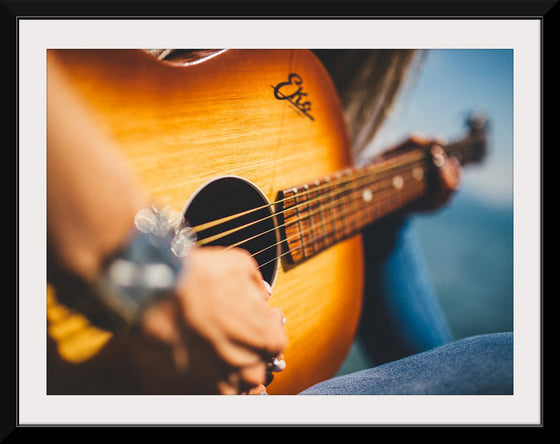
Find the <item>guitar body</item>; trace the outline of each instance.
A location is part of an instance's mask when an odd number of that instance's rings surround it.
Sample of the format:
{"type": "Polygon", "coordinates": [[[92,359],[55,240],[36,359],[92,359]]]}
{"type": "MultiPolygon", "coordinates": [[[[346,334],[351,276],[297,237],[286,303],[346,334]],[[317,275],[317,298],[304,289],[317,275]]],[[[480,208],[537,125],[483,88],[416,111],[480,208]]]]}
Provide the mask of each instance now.
{"type": "MultiPolygon", "coordinates": [[[[242,178],[254,185],[269,202],[274,202],[281,191],[352,166],[351,153],[340,103],[327,72],[310,51],[300,50],[227,50],[193,64],[183,65],[160,61],[143,50],[48,50],[48,60],[55,56],[62,65],[69,79],[82,93],[100,124],[118,143],[123,157],[139,181],[154,198],[181,212],[187,210],[191,198],[208,183],[222,177],[233,176],[242,178]]],[[[267,391],[273,394],[294,394],[317,382],[332,377],[346,357],[353,342],[361,310],[363,262],[361,238],[357,235],[332,246],[309,259],[291,267],[279,260],[272,276],[273,295],[269,303],[282,309],[287,319],[286,328],[289,344],[285,352],[286,370],[277,374],[267,391]]]]}

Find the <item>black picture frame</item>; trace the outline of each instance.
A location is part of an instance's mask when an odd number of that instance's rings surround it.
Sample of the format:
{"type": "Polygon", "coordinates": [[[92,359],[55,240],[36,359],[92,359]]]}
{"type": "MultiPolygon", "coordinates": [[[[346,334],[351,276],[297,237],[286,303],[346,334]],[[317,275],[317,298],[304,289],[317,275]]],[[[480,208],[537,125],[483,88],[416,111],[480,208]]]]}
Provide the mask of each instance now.
{"type": "MultiPolygon", "coordinates": [[[[542,88],[546,87],[546,94],[542,94],[543,104],[542,135],[546,123],[552,124],[553,114],[544,112],[546,107],[555,103],[557,69],[555,69],[558,6],[556,0],[498,1],[442,1],[387,0],[383,1],[290,1],[282,2],[172,1],[0,1],[2,74],[1,91],[2,120],[1,143],[3,154],[10,159],[3,161],[4,218],[15,225],[2,238],[4,256],[3,281],[14,285],[0,298],[1,312],[1,391],[0,402],[1,422],[0,439],[12,441],[26,437],[28,429],[49,428],[45,425],[22,426],[18,418],[18,282],[20,274],[24,272],[18,265],[18,238],[26,234],[19,231],[18,206],[18,87],[18,22],[23,19],[59,18],[64,19],[115,19],[188,18],[192,19],[221,18],[247,18],[257,20],[273,18],[294,18],[304,20],[323,18],[346,18],[405,19],[431,18],[441,20],[460,18],[470,19],[481,18],[528,18],[541,20],[542,26],[542,88]]],[[[544,414],[540,426],[544,426],[544,414]]],[[[510,426],[525,426],[524,423],[510,426]]],[[[544,391],[541,386],[541,400],[544,391]]],[[[541,170],[544,175],[544,162],[541,170]]],[[[544,310],[541,315],[544,321],[544,310]]]]}

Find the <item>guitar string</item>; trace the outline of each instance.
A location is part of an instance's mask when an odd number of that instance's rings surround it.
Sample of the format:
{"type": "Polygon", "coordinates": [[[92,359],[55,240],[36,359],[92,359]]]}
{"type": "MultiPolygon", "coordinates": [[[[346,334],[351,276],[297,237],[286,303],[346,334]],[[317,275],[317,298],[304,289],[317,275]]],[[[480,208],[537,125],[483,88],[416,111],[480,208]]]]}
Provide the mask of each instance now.
{"type": "MultiPolygon", "coordinates": [[[[312,193],[317,193],[316,189],[309,189],[308,191],[297,194],[275,202],[275,204],[289,200],[296,199],[296,204],[280,211],[238,227],[233,228],[224,232],[219,233],[204,240],[208,243],[234,233],[250,226],[284,213],[293,209],[296,209],[314,202],[327,198],[336,198],[349,190],[353,190],[356,186],[375,183],[391,176],[383,176],[375,175],[375,177],[372,176],[370,171],[366,171],[365,174],[356,175],[345,181],[331,182],[333,184],[328,189],[329,192],[321,194],[303,202],[297,202],[297,199],[312,193]],[[341,182],[348,187],[340,186],[341,182]]],[[[401,164],[393,169],[392,173],[400,172],[410,166],[418,163],[419,161],[415,163],[401,164]]]]}
{"type": "MultiPolygon", "coordinates": [[[[242,230],[276,216],[292,210],[296,210],[302,207],[307,207],[311,204],[327,199],[332,200],[343,196],[344,193],[348,191],[354,192],[357,187],[362,187],[375,184],[377,182],[387,181],[392,176],[370,178],[369,176],[363,175],[346,182],[350,186],[341,188],[336,186],[334,188],[335,193],[325,193],[302,202],[297,202],[296,198],[300,196],[298,194],[283,200],[296,200],[296,204],[286,208],[281,211],[274,213],[262,218],[217,234],[204,239],[199,244],[201,246],[228,236],[242,230]]],[[[416,165],[424,162],[419,162],[411,165],[416,165]]],[[[401,168],[406,172],[409,170],[401,168]]]]}
{"type": "MultiPolygon", "coordinates": [[[[262,209],[270,207],[291,198],[287,198],[268,204],[235,214],[224,217],[216,220],[203,223],[192,228],[196,231],[200,232],[226,222],[234,219],[238,216],[240,217],[262,209]]],[[[455,151],[459,151],[464,148],[463,145],[470,146],[472,149],[473,142],[469,142],[467,138],[447,145],[446,149],[449,155],[455,151]]],[[[326,182],[312,189],[300,193],[299,195],[302,196],[315,191],[319,191],[325,188],[328,188],[345,182],[339,179],[347,178],[349,176],[342,176],[337,179],[338,181],[336,185],[331,182],[326,182]]],[[[372,168],[379,167],[379,170],[375,173],[383,173],[401,165],[391,166],[388,168],[383,168],[383,163],[381,162],[376,164],[374,163],[355,169],[358,171],[361,169],[365,171],[372,168]]],[[[408,155],[420,152],[425,155],[426,151],[417,151],[411,153],[407,153],[404,155],[408,155]]],[[[388,159],[388,161],[394,160],[396,158],[388,159]]],[[[386,160],[382,162],[389,163],[386,160]]]]}
{"type": "MultiPolygon", "coordinates": [[[[327,239],[332,236],[334,237],[336,242],[355,233],[365,225],[382,216],[383,212],[378,210],[376,215],[371,214],[376,207],[372,206],[368,209],[361,210],[361,213],[369,213],[365,215],[365,223],[361,223],[361,215],[355,229],[353,225],[348,229],[346,225],[342,228],[342,237],[339,237],[337,227],[334,231],[326,232],[322,228],[328,225],[336,224],[336,221],[347,222],[347,216],[356,213],[352,211],[337,213],[330,219],[326,220],[322,220],[320,224],[313,224],[310,219],[311,214],[305,215],[303,220],[309,220],[309,227],[306,229],[266,247],[250,255],[253,257],[258,255],[269,249],[279,245],[284,242],[287,242],[295,238],[302,238],[302,245],[288,250],[289,253],[299,249],[304,249],[308,246],[312,246],[314,253],[321,251],[334,243],[329,243],[327,239]],[[312,234],[312,244],[306,244],[304,235],[316,230],[321,227],[321,232],[318,238],[312,234]],[[327,240],[323,247],[316,248],[316,244],[323,240],[327,240]]],[[[393,198],[394,194],[385,193],[376,203],[393,198]]],[[[420,197],[414,196],[410,192],[411,196],[404,196],[406,203],[411,203],[410,197],[420,197]]],[[[232,245],[225,248],[224,251],[233,248],[237,245],[232,245]]],[[[422,184],[416,181],[415,185],[419,186],[422,184]]],[[[402,196],[400,202],[401,206],[403,202],[402,196]]],[[[415,191],[422,188],[415,189],[408,188],[415,191]]],[[[381,189],[377,194],[382,194],[381,189]]],[[[348,207],[347,203],[341,204],[348,207]]],[[[355,200],[361,200],[360,196],[355,200]]],[[[261,266],[266,265],[269,261],[261,266]]]]}
{"type": "MultiPolygon", "coordinates": [[[[277,201],[248,210],[195,226],[191,228],[198,233],[246,215],[259,210],[265,209],[294,198],[294,196],[290,196],[277,201]]],[[[341,185],[350,183],[356,179],[356,176],[351,176],[347,174],[344,174],[345,170],[341,171],[343,172],[334,173],[340,175],[333,181],[328,181],[320,185],[298,193],[297,197],[302,197],[314,192],[323,190],[336,189],[341,185]]],[[[373,173],[372,169],[378,166],[380,167],[384,164],[368,165],[361,168],[357,168],[353,171],[358,174],[362,173],[369,174],[373,173]]],[[[374,171],[377,174],[387,173],[406,164],[407,163],[403,163],[384,169],[384,168],[374,171]]],[[[295,189],[299,187],[292,187],[295,189]]],[[[351,171],[349,167],[348,171],[351,171]]],[[[359,178],[363,176],[358,176],[359,178]]]]}
{"type": "MultiPolygon", "coordinates": [[[[354,189],[345,197],[350,197],[350,200],[346,199],[335,202],[328,202],[329,205],[325,206],[320,201],[316,205],[310,206],[305,214],[298,215],[298,218],[279,225],[228,246],[227,249],[234,248],[267,233],[294,223],[307,220],[315,216],[319,216],[321,220],[322,224],[313,224],[315,228],[320,228],[328,224],[324,222],[325,213],[331,213],[336,212],[338,207],[345,208],[353,206],[355,202],[363,201],[363,191],[359,189],[354,189]]],[[[390,185],[382,188],[378,188],[371,192],[371,197],[370,206],[378,205],[382,203],[383,199],[392,197],[396,195],[386,191],[394,189],[394,185],[390,185]],[[381,194],[381,199],[378,198],[381,194]]],[[[360,209],[342,215],[355,214],[359,217],[359,213],[366,211],[365,206],[360,209]]],[[[418,185],[421,184],[415,180],[413,184],[418,185]]],[[[408,190],[415,190],[409,186],[408,190]]],[[[293,207],[288,208],[292,209],[293,207]]]]}
{"type": "MultiPolygon", "coordinates": [[[[276,205],[292,198],[292,196],[271,203],[212,221],[197,225],[191,228],[197,232],[204,231],[208,229],[246,215],[256,211],[276,205]]],[[[380,168],[374,173],[379,174],[388,172],[407,164],[403,163],[393,166],[387,165],[398,158],[390,158],[376,164],[374,163],[354,170],[359,173],[364,172],[367,174],[374,168],[380,168]]],[[[354,180],[351,176],[349,180],[339,180],[342,179],[348,179],[349,175],[341,175],[335,182],[329,181],[315,187],[299,193],[299,196],[302,196],[325,189],[337,187],[341,184],[348,183],[354,180]]],[[[462,149],[466,152],[475,150],[474,144],[467,139],[456,142],[447,145],[446,150],[448,154],[453,154],[454,151],[459,151],[462,149]],[[467,145],[468,147],[466,151],[462,145],[467,145]]],[[[422,157],[426,157],[426,152],[417,150],[410,153],[405,153],[404,156],[410,156],[410,154],[416,154],[420,153],[422,157]]]]}
{"type": "MultiPolygon", "coordinates": [[[[272,259],[258,266],[259,269],[270,263],[275,261],[284,256],[291,253],[296,250],[301,250],[305,251],[306,244],[303,235],[298,233],[288,238],[284,239],[277,243],[255,253],[251,255],[253,257],[268,249],[278,245],[295,237],[298,237],[302,240],[301,245],[296,246],[292,249],[288,248],[288,250],[272,259]]],[[[342,238],[338,239],[335,232],[335,243],[358,232],[359,230],[354,230],[352,226],[349,233],[347,233],[345,228],[342,238]]],[[[313,255],[314,254],[332,245],[327,242],[327,245],[317,251],[314,245],[312,245],[313,251],[314,249],[313,255]]],[[[310,221],[309,228],[305,231],[310,231],[315,229],[310,221]]],[[[342,215],[343,221],[346,221],[345,217],[351,213],[347,213],[342,215]]],[[[331,223],[341,218],[336,217],[330,220],[331,223]]],[[[327,237],[326,235],[321,238],[324,239],[327,237]]],[[[392,196],[389,196],[385,195],[389,198],[392,196]]],[[[371,222],[369,220],[366,224],[371,222]]],[[[372,220],[375,220],[375,216],[372,220]]],[[[302,254],[305,256],[305,253],[302,254]]],[[[376,217],[380,217],[379,215],[376,217]]]]}
{"type": "MultiPolygon", "coordinates": [[[[313,206],[317,211],[313,212],[309,208],[309,213],[301,215],[297,220],[284,223],[240,241],[226,247],[225,250],[237,247],[247,242],[255,239],[265,234],[298,222],[308,220],[314,216],[320,215],[322,224],[314,224],[310,221],[311,229],[321,228],[338,219],[337,217],[325,222],[324,218],[325,210],[321,202],[319,202],[320,208],[313,206]]],[[[361,190],[354,190],[348,196],[352,197],[351,201],[346,200],[335,203],[333,206],[325,207],[331,214],[336,207],[347,207],[353,205],[354,202],[363,200],[363,194],[361,190]],[[358,197],[354,198],[356,193],[358,193],[358,197]]],[[[395,186],[390,186],[384,188],[378,189],[372,192],[371,198],[379,197],[378,194],[382,194],[381,198],[370,203],[371,206],[379,204],[386,198],[394,197],[394,194],[384,193],[395,186]]],[[[300,235],[297,235],[287,238],[253,254],[254,255],[258,254],[270,248],[300,235]]],[[[357,211],[349,212],[345,214],[337,213],[337,216],[341,214],[345,217],[350,214],[359,214],[368,210],[363,208],[357,211]]],[[[420,185],[416,181],[415,185],[420,185]]],[[[408,188],[408,190],[413,190],[413,188],[408,188]]],[[[302,234],[307,232],[303,230],[302,234]]]]}
{"type": "MultiPolygon", "coordinates": [[[[358,232],[360,227],[355,228],[350,226],[349,232],[345,226],[341,237],[339,238],[335,230],[335,242],[329,244],[328,242],[322,248],[316,249],[313,240],[311,244],[305,242],[303,234],[311,231],[316,228],[311,223],[308,229],[282,240],[255,253],[251,254],[251,258],[268,249],[294,238],[298,238],[302,239],[301,245],[299,245],[293,248],[288,248],[288,250],[268,261],[258,266],[257,268],[261,268],[266,265],[280,258],[297,250],[302,250],[305,252],[306,247],[311,246],[314,250],[312,254],[314,254],[327,248],[340,240],[347,238],[358,232]]],[[[332,218],[328,223],[332,223],[339,220],[345,223],[347,214],[352,214],[352,212],[348,212],[339,217],[332,218]]],[[[365,223],[371,223],[376,218],[374,215],[374,219],[365,223]]],[[[324,235],[321,239],[326,239],[328,235],[324,235]]],[[[386,195],[385,198],[391,198],[391,195],[386,195]]],[[[323,223],[321,226],[327,225],[327,223],[323,223]]],[[[378,214],[377,217],[381,217],[378,214]]],[[[304,257],[305,253],[303,253],[304,257]]]]}
{"type": "MultiPolygon", "coordinates": [[[[324,193],[317,196],[306,201],[298,203],[281,211],[252,222],[246,224],[214,235],[199,242],[201,246],[230,235],[283,213],[304,206],[309,206],[309,204],[326,199],[332,199],[340,196],[348,190],[355,191],[356,186],[372,185],[376,182],[380,182],[391,177],[387,176],[371,178],[370,176],[371,172],[365,171],[367,173],[351,179],[344,182],[351,185],[349,187],[340,189],[335,182],[330,189],[336,189],[337,193],[333,194],[324,193]],[[364,178],[367,181],[363,182],[364,178]]],[[[411,167],[426,163],[426,159],[424,158],[415,162],[403,163],[393,168],[393,172],[389,169],[385,170],[393,173],[405,171],[406,172],[410,171],[411,167]]],[[[274,203],[276,204],[282,201],[290,200],[305,194],[316,192],[316,189],[311,189],[306,192],[299,195],[295,195],[274,203]]],[[[261,210],[267,206],[259,207],[261,210]]],[[[248,212],[243,213],[248,215],[248,212]]]]}

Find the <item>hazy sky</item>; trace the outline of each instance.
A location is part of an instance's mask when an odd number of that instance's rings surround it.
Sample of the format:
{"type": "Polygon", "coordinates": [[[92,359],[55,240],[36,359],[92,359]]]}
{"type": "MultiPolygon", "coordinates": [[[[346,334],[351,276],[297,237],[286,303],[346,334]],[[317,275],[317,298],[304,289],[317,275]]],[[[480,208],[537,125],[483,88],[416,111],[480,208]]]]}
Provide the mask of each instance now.
{"type": "Polygon", "coordinates": [[[513,117],[513,51],[508,49],[489,50],[485,49],[460,49],[456,50],[429,50],[418,78],[404,89],[393,113],[373,142],[371,149],[375,150],[389,147],[415,131],[431,136],[444,136],[451,140],[462,135],[465,130],[464,122],[469,113],[476,110],[484,111],[490,120],[489,152],[482,165],[466,168],[462,188],[464,192],[494,205],[512,205],[513,117]]]}

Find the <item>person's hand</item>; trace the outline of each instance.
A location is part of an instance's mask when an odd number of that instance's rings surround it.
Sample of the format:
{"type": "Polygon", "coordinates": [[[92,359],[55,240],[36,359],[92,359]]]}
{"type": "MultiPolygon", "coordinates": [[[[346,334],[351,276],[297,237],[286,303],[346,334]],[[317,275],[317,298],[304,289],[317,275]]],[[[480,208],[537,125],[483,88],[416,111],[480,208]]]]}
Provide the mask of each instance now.
{"type": "Polygon", "coordinates": [[[265,389],[267,363],[280,354],[287,344],[283,328],[283,313],[266,303],[271,294],[259,272],[255,262],[245,250],[236,249],[225,252],[217,248],[206,247],[193,250],[189,256],[185,271],[180,277],[176,299],[161,302],[148,310],[144,318],[142,339],[134,342],[142,347],[134,355],[141,369],[146,369],[144,383],[147,391],[161,393],[242,394],[261,394],[265,389]]]}
{"type": "Polygon", "coordinates": [[[419,200],[414,207],[415,211],[433,211],[440,208],[449,203],[455,192],[459,189],[461,180],[462,168],[456,157],[449,157],[440,145],[436,143],[429,143],[429,149],[432,156],[432,160],[436,168],[436,177],[435,186],[431,193],[424,198],[419,200]]]}
{"type": "Polygon", "coordinates": [[[429,139],[420,135],[414,135],[388,153],[390,156],[420,147],[428,152],[431,157],[434,166],[435,174],[435,179],[432,184],[433,187],[428,194],[407,207],[409,211],[422,212],[427,212],[436,210],[449,203],[455,192],[459,189],[462,175],[462,168],[457,158],[448,156],[442,147],[445,143],[443,140],[433,139],[429,139]]]}

